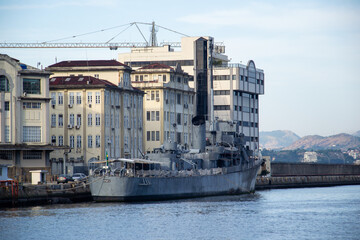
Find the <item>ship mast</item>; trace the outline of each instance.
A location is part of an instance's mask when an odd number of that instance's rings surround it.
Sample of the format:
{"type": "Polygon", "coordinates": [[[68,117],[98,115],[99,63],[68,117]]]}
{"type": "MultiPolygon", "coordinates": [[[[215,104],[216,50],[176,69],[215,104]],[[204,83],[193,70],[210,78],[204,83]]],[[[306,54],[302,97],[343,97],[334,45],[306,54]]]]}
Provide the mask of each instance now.
{"type": "Polygon", "coordinates": [[[210,53],[209,60],[209,69],[208,67],[209,72],[210,94],[210,105],[209,110],[210,118],[209,116],[210,126],[210,131],[212,138],[212,144],[215,145],[216,145],[216,130],[215,125],[214,106],[214,99],[213,80],[213,46],[214,46],[213,42],[213,38],[210,38],[209,41],[209,55],[210,53]]]}

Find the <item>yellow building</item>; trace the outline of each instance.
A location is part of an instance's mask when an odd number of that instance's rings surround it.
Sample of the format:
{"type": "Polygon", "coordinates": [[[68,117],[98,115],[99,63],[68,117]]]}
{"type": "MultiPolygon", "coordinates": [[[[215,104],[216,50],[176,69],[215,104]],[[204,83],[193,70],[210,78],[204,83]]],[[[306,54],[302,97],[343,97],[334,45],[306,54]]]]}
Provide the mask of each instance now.
{"type": "Polygon", "coordinates": [[[50,145],[49,116],[49,84],[48,80],[50,73],[21,63],[17,60],[5,55],[0,54],[0,165],[5,165],[9,166],[9,177],[17,179],[23,182],[30,182],[30,170],[42,170],[51,171],[50,166],[49,153],[56,148],[50,145]]]}
{"type": "Polygon", "coordinates": [[[159,148],[165,141],[169,140],[187,147],[191,147],[191,133],[192,127],[191,120],[193,116],[194,90],[188,86],[189,75],[183,71],[179,67],[173,68],[163,64],[155,63],[140,68],[131,74],[132,86],[140,89],[146,93],[144,97],[144,125],[145,151],[150,152],[155,148],[159,148]]]}
{"type": "Polygon", "coordinates": [[[114,60],[101,60],[97,61],[64,61],[45,68],[53,73],[50,83],[51,105],[51,132],[52,140],[55,145],[63,144],[70,147],[71,151],[67,156],[58,151],[51,154],[53,162],[53,169],[58,173],[63,172],[63,158],[67,159],[67,173],[80,171],[85,172],[88,164],[99,159],[103,160],[107,154],[109,159],[122,157],[131,158],[140,157],[143,150],[143,92],[132,87],[130,81],[131,68],[114,60]]]}

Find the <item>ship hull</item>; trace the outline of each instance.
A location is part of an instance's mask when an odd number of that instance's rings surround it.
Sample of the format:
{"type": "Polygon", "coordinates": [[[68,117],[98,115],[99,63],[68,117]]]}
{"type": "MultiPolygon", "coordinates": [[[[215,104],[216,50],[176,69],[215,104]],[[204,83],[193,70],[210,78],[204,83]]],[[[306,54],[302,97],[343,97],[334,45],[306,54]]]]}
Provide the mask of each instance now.
{"type": "Polygon", "coordinates": [[[163,200],[185,198],[189,198],[222,195],[229,195],[249,193],[254,192],[256,177],[259,166],[255,166],[243,171],[229,171],[225,174],[198,176],[176,177],[124,177],[112,176],[90,177],[90,188],[92,196],[95,201],[144,201],[163,200]]]}

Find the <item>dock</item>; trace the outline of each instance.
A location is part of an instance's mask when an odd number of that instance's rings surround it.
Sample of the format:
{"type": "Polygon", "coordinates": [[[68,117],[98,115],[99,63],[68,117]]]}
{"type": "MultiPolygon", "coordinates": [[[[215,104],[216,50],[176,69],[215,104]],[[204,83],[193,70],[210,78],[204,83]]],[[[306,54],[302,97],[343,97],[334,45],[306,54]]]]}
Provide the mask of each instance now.
{"type": "MultiPolygon", "coordinates": [[[[20,184],[13,180],[9,181],[0,181],[0,208],[15,207],[39,205],[84,202],[92,201],[89,185],[83,182],[75,183],[77,182],[63,184],[49,183],[36,185],[26,184],[20,184]]],[[[323,187],[345,185],[360,185],[360,175],[338,175],[334,176],[292,176],[270,177],[257,177],[256,182],[256,191],[259,191],[269,189],[294,188],[315,187],[323,187]]]]}

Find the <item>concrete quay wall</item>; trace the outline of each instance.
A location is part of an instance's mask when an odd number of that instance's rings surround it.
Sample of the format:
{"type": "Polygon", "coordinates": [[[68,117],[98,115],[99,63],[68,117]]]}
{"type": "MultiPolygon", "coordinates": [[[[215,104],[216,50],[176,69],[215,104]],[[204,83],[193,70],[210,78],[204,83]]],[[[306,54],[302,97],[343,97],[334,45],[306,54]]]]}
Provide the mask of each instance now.
{"type": "Polygon", "coordinates": [[[306,163],[277,163],[271,162],[271,176],[275,177],[278,176],[326,176],[347,175],[360,175],[360,165],[340,164],[328,164],[306,163]]]}
{"type": "Polygon", "coordinates": [[[11,186],[3,187],[0,188],[0,207],[5,207],[37,205],[60,203],[66,203],[86,201],[91,201],[92,199],[89,187],[89,185],[82,183],[68,183],[66,184],[49,184],[35,185],[27,184],[19,185],[17,193],[11,189],[11,186]]]}
{"type": "Polygon", "coordinates": [[[291,188],[314,187],[334,186],[341,185],[360,185],[360,175],[340,175],[332,176],[326,175],[328,176],[301,176],[267,177],[258,177],[256,180],[256,190],[270,189],[283,188],[291,188]]]}

